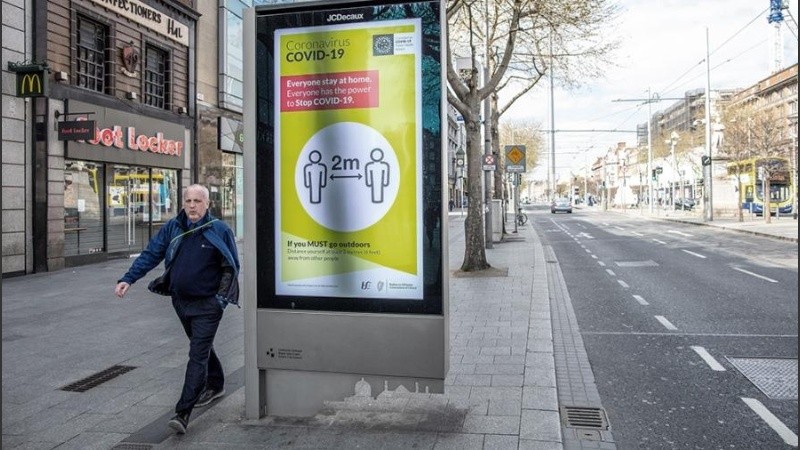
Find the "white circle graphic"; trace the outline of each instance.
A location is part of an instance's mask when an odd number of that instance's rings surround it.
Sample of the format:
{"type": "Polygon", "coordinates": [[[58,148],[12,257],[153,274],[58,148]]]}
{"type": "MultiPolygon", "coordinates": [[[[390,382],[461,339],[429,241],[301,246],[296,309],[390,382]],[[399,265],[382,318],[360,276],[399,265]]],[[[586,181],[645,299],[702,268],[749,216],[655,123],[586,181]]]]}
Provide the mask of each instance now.
{"type": "Polygon", "coordinates": [[[306,142],[299,156],[295,171],[295,184],[297,193],[303,207],[312,218],[325,227],[336,231],[351,232],[362,230],[374,224],[383,218],[395,201],[399,189],[400,171],[396,153],[389,143],[381,134],[371,127],[356,122],[341,122],[321,129],[306,142]]]}

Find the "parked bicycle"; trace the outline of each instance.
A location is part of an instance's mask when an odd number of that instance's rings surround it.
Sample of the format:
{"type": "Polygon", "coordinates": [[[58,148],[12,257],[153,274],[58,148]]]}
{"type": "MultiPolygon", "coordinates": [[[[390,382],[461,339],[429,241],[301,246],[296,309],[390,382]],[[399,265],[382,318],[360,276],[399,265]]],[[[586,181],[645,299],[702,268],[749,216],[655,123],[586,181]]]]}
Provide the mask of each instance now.
{"type": "Polygon", "coordinates": [[[518,208],[518,211],[516,216],[516,220],[518,225],[523,225],[527,222],[528,218],[526,214],[522,211],[522,208],[518,208]]]}

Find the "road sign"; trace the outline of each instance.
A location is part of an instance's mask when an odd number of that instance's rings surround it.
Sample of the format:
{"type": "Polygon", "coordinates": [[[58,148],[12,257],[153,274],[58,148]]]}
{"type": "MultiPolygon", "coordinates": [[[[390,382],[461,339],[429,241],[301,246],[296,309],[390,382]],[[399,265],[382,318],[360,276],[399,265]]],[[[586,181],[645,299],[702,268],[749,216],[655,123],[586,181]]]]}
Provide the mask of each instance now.
{"type": "Polygon", "coordinates": [[[509,173],[524,173],[526,170],[526,147],[523,145],[507,145],[505,148],[505,170],[509,173]]]}
{"type": "Polygon", "coordinates": [[[495,155],[491,154],[486,154],[484,155],[483,156],[483,170],[486,171],[492,171],[496,170],[496,160],[495,155]]]}

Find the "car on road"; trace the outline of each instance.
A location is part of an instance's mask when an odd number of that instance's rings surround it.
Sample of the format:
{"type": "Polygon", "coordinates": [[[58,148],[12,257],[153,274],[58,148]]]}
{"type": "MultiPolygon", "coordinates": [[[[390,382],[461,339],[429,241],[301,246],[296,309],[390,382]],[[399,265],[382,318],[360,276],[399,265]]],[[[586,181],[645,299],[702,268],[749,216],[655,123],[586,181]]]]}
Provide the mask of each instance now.
{"type": "Polygon", "coordinates": [[[556,212],[572,213],[572,205],[571,201],[567,198],[558,198],[551,203],[550,210],[552,214],[558,213],[556,212]]]}
{"type": "Polygon", "coordinates": [[[676,198],[674,204],[675,210],[693,210],[696,203],[694,199],[688,198],[676,198]]]}

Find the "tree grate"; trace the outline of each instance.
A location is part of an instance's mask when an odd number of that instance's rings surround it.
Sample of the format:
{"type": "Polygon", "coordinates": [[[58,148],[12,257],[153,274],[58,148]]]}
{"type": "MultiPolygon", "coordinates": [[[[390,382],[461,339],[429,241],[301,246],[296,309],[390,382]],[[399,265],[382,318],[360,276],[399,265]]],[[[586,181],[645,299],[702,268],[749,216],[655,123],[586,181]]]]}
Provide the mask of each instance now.
{"type": "Polygon", "coordinates": [[[87,377],[65,386],[59,389],[64,391],[79,392],[84,392],[108,381],[132,370],[137,367],[131,366],[115,365],[87,377]]]}
{"type": "Polygon", "coordinates": [[[602,408],[588,407],[561,406],[561,416],[565,426],[569,428],[584,428],[600,430],[608,430],[609,426],[605,413],[602,408]]]}

